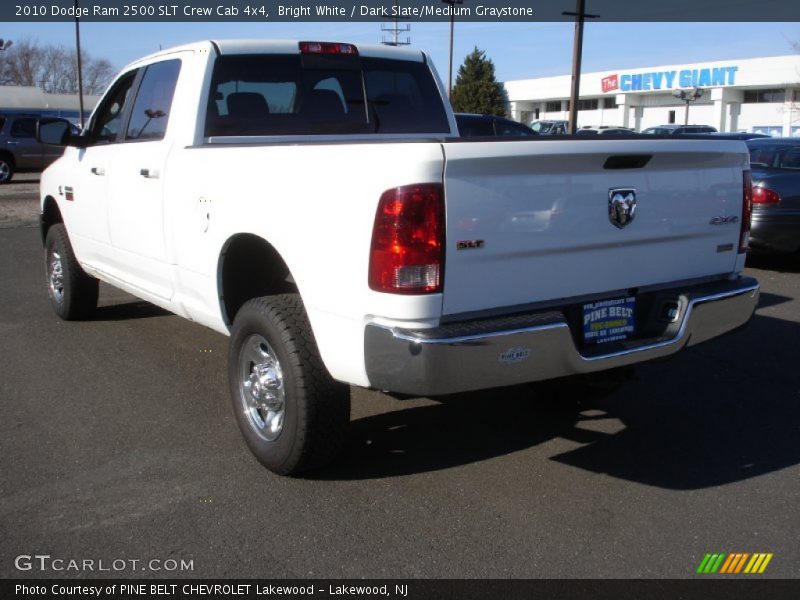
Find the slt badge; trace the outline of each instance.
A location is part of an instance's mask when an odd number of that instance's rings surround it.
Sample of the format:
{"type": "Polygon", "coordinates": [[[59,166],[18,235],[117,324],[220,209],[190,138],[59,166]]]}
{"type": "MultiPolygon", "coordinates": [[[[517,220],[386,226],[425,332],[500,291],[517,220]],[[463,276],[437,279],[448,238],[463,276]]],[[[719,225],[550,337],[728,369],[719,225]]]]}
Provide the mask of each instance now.
{"type": "Polygon", "coordinates": [[[618,228],[623,228],[633,221],[637,202],[636,199],[636,190],[631,188],[617,188],[609,190],[608,209],[609,221],[618,228]]]}

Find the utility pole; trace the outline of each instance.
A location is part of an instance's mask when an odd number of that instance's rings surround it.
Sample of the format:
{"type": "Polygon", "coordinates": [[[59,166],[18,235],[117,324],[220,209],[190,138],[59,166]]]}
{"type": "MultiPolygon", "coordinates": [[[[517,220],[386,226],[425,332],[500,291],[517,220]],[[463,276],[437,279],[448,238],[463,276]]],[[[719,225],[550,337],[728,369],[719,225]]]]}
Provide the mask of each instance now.
{"type": "Polygon", "coordinates": [[[82,69],[82,64],[80,38],[80,30],[78,14],[79,14],[79,0],[74,0],[75,14],[76,14],[75,21],[76,48],[77,54],[77,71],[78,85],[79,107],[79,119],[81,130],[84,126],[84,107],[83,92],[82,69]]]}
{"type": "MultiPolygon", "coordinates": [[[[395,17],[390,25],[385,24],[381,26],[381,32],[388,34],[388,39],[387,36],[382,35],[381,43],[390,46],[403,46],[411,44],[410,36],[406,36],[405,39],[401,39],[399,35],[410,33],[411,26],[408,24],[400,25],[400,17],[395,17]]],[[[394,5],[398,6],[398,0],[394,0],[394,5]]]]}
{"type": "Polygon", "coordinates": [[[580,81],[583,37],[584,21],[588,18],[592,19],[599,18],[599,15],[585,14],[585,0],[577,0],[576,8],[576,12],[562,12],[562,15],[571,16],[575,16],[575,26],[573,50],[573,58],[571,82],[571,91],[569,111],[568,134],[574,134],[577,126],[577,120],[578,104],[580,92],[580,81]]]}

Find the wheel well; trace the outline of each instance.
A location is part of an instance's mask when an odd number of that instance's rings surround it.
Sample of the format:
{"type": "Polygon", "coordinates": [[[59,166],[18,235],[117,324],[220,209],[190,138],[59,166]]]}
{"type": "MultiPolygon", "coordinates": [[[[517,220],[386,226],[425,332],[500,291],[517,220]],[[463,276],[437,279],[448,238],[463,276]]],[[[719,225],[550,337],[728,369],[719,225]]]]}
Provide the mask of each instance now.
{"type": "Polygon", "coordinates": [[[231,238],[226,244],[220,257],[219,270],[220,301],[224,319],[229,326],[232,322],[241,306],[250,299],[268,295],[298,292],[297,287],[285,262],[273,246],[261,238],[250,234],[240,234],[231,238]]]}
{"type": "Polygon", "coordinates": [[[63,223],[63,219],[55,199],[48,195],[45,199],[42,213],[40,219],[40,227],[42,242],[44,245],[49,228],[54,225],[59,223],[63,223]]]}

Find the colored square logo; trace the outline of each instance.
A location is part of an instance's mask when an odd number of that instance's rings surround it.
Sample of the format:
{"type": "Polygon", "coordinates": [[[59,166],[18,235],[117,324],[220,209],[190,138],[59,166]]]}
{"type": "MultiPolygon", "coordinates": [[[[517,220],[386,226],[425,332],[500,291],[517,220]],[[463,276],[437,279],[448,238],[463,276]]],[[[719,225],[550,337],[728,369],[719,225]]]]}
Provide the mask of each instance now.
{"type": "Polygon", "coordinates": [[[603,93],[619,89],[619,78],[617,74],[616,74],[606,77],[601,80],[602,89],[603,93]]]}

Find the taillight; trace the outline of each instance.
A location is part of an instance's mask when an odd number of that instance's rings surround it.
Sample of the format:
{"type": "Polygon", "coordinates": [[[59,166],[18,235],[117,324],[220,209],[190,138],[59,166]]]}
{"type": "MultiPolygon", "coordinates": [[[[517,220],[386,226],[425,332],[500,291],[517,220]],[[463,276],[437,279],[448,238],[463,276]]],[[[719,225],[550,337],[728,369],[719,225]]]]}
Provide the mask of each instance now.
{"type": "Polygon", "coordinates": [[[445,237],[445,215],[443,187],[439,184],[418,184],[391,189],[383,193],[380,199],[374,224],[369,267],[369,287],[375,291],[405,294],[420,294],[441,292],[443,280],[445,237]]]}
{"type": "Polygon", "coordinates": [[[752,190],[752,200],[753,204],[766,205],[778,204],[781,199],[778,193],[768,188],[760,186],[755,186],[752,190]]]}
{"type": "Polygon", "coordinates": [[[357,56],[358,51],[355,45],[343,43],[315,42],[299,42],[299,49],[302,54],[335,54],[357,56]]]}
{"type": "Polygon", "coordinates": [[[738,253],[745,253],[749,244],[749,238],[750,230],[753,195],[752,179],[750,170],[743,171],[743,201],[741,223],[740,236],[738,253]]]}

